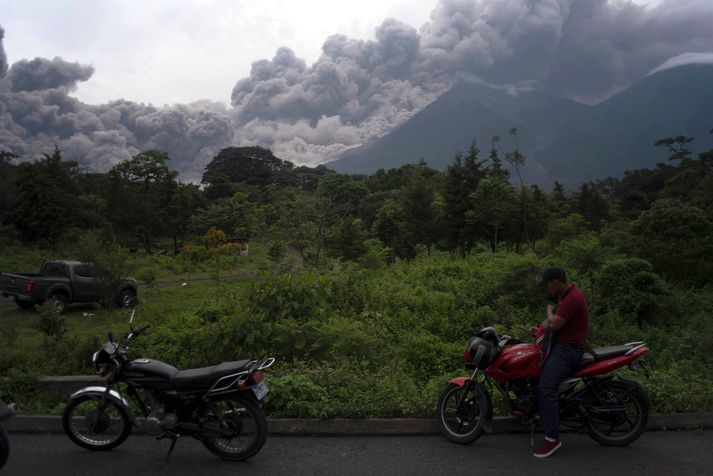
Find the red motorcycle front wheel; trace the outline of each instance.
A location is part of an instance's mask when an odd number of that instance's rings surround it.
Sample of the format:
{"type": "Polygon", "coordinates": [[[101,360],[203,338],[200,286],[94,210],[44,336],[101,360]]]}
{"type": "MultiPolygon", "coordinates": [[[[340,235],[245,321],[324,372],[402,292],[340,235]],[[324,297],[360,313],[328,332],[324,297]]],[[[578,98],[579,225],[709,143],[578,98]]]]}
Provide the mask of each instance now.
{"type": "Polygon", "coordinates": [[[468,444],[478,439],[484,433],[483,422],[484,415],[481,414],[480,406],[474,392],[475,388],[469,385],[461,386],[451,383],[446,386],[440,395],[437,406],[437,415],[442,432],[449,441],[460,444],[468,444]]]}

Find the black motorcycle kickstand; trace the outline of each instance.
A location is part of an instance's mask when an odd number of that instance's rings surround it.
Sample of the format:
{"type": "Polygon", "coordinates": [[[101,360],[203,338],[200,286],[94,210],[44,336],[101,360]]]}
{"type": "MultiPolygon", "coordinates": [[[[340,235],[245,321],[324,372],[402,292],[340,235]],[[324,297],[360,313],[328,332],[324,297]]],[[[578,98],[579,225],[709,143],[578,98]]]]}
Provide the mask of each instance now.
{"type": "Polygon", "coordinates": [[[167,454],[166,455],[164,460],[161,464],[161,466],[166,466],[171,455],[175,447],[176,443],[180,437],[180,434],[175,433],[171,432],[167,432],[167,433],[156,438],[158,440],[166,438],[171,438],[171,444],[167,454]]]}

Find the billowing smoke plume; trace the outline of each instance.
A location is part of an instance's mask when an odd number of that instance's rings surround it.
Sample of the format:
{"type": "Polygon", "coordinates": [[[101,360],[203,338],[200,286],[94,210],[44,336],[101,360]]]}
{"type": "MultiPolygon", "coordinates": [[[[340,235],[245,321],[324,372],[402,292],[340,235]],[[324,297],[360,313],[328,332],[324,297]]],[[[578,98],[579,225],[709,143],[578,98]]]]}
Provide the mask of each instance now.
{"type": "Polygon", "coordinates": [[[52,60],[37,58],[31,61],[25,60],[18,61],[10,69],[8,76],[11,85],[12,91],[39,91],[63,87],[69,90],[75,90],[78,82],[87,80],[94,74],[94,68],[90,66],[84,66],[77,63],[69,63],[57,57],[52,60]]]}
{"type": "Polygon", "coordinates": [[[0,79],[5,76],[8,67],[7,60],[3,45],[4,29],[0,26],[0,79]]]}
{"type": "Polygon", "coordinates": [[[185,178],[196,178],[216,151],[228,145],[259,145],[271,148],[279,157],[298,163],[316,164],[335,157],[341,150],[373,140],[399,126],[461,78],[475,80],[516,93],[536,89],[593,103],[629,86],[671,58],[693,52],[707,55],[713,51],[713,3],[709,0],[665,0],[655,6],[641,6],[626,0],[440,0],[427,23],[418,30],[389,18],[377,28],[374,40],[354,40],[338,34],[325,40],[320,58],[310,66],[286,47],[280,48],[272,59],[254,62],[249,77],[239,80],[232,91],[230,107],[207,102],[161,108],[121,100],[98,106],[87,106],[68,95],[78,82],[90,79],[93,69],[59,59],[20,61],[9,69],[0,43],[0,82],[0,147],[24,155],[49,150],[55,142],[69,157],[102,170],[140,150],[153,147],[167,151],[185,178]]]}
{"type": "Polygon", "coordinates": [[[621,0],[441,0],[419,32],[394,20],[387,20],[377,29],[375,41],[350,40],[340,35],[333,36],[324,43],[322,56],[309,68],[287,48],[280,49],[271,61],[254,62],[250,77],[238,81],[232,93],[233,116],[238,126],[236,141],[247,144],[258,143],[304,162],[318,161],[351,145],[367,142],[397,127],[459,79],[471,79],[514,92],[537,89],[591,103],[624,89],[671,57],[693,51],[713,52],[713,3],[708,0],[668,0],[654,7],[646,7],[621,0]]]}
{"type": "Polygon", "coordinates": [[[31,61],[23,60],[12,65],[4,78],[0,79],[0,150],[9,150],[20,156],[22,160],[30,160],[52,150],[55,144],[62,150],[64,159],[74,160],[93,170],[104,171],[143,150],[154,148],[169,152],[172,167],[180,170],[184,179],[193,180],[200,179],[204,167],[220,149],[231,144],[235,128],[225,105],[205,101],[162,108],[120,100],[97,106],[87,105],[68,95],[80,82],[88,80],[94,72],[93,67],[70,63],[58,58],[51,60],[37,58],[31,61]]]}

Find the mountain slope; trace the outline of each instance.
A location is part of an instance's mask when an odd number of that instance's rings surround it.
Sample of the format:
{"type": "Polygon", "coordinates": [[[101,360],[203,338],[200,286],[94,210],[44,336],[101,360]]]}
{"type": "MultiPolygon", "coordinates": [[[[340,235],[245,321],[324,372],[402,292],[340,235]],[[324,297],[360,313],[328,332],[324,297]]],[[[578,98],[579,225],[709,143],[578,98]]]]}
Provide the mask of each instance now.
{"type": "Polygon", "coordinates": [[[680,135],[691,136],[697,138],[691,149],[699,151],[713,147],[713,136],[707,133],[713,126],[713,65],[688,65],[664,71],[644,78],[626,90],[593,107],[589,114],[574,118],[551,143],[534,155],[535,160],[544,167],[549,175],[569,183],[609,176],[620,176],[627,170],[654,166],[658,162],[664,161],[668,155],[663,149],[654,146],[654,142],[661,138],[680,135]]]}
{"type": "Polygon", "coordinates": [[[423,159],[431,166],[442,169],[452,162],[455,153],[465,151],[474,139],[480,149],[489,149],[492,137],[498,134],[501,138],[501,147],[508,150],[512,148],[513,139],[509,137],[509,130],[517,127],[520,147],[524,150],[535,150],[546,144],[553,134],[560,130],[572,115],[580,114],[590,107],[572,101],[539,93],[532,93],[514,97],[501,91],[477,84],[459,83],[394,131],[370,144],[346,151],[336,160],[328,164],[331,168],[348,173],[369,173],[381,168],[387,169],[423,159]]]}
{"type": "Polygon", "coordinates": [[[520,149],[527,158],[524,174],[527,181],[533,183],[550,183],[555,180],[577,186],[581,181],[621,175],[627,170],[652,166],[668,157],[665,151],[652,145],[659,138],[681,135],[693,136],[697,139],[692,148],[696,152],[713,148],[713,135],[708,133],[713,126],[713,65],[686,65],[645,77],[626,90],[595,106],[591,106],[537,92],[515,96],[482,85],[459,83],[396,130],[370,144],[347,151],[327,166],[346,173],[370,173],[380,168],[390,168],[424,159],[433,167],[444,169],[451,163],[456,152],[466,150],[474,138],[481,149],[489,149],[492,135],[500,135],[502,150],[512,150],[512,138],[508,136],[511,128],[519,128],[520,149]]]}

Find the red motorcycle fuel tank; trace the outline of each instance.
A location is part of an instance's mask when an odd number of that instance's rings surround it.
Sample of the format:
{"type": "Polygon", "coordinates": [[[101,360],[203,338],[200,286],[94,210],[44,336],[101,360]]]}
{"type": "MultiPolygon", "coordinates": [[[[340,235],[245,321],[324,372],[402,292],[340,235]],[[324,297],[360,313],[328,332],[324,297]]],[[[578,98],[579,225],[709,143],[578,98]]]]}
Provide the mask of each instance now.
{"type": "Polygon", "coordinates": [[[123,377],[129,382],[145,387],[161,390],[168,390],[172,388],[171,381],[178,370],[174,367],[166,363],[153,359],[141,358],[126,363],[123,374],[123,377]]]}
{"type": "Polygon", "coordinates": [[[506,382],[525,377],[537,377],[541,374],[540,361],[540,349],[535,343],[528,344],[519,344],[507,347],[503,349],[497,359],[485,370],[485,374],[489,377],[502,382],[506,382]]]}

